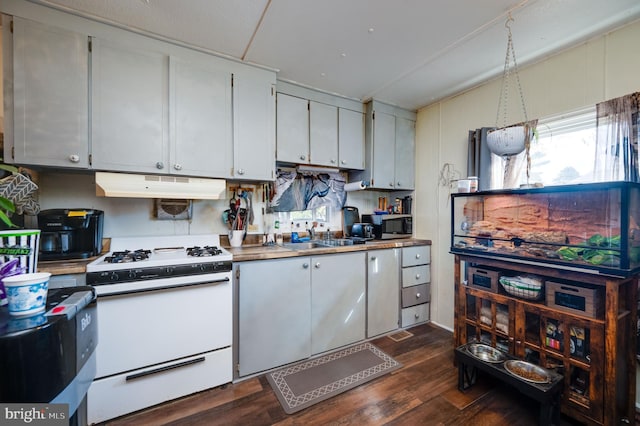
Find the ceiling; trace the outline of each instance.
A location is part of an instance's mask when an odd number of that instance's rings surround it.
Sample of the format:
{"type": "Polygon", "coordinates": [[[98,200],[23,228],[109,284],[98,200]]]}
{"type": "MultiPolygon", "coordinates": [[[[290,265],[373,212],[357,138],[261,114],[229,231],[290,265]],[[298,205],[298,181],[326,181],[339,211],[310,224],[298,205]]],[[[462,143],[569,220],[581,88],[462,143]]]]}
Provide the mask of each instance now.
{"type": "Polygon", "coordinates": [[[510,13],[514,20],[510,23],[518,66],[523,66],[640,18],[640,0],[302,0],[32,0],[37,3],[61,8],[94,18],[173,39],[244,61],[277,69],[279,79],[364,101],[372,98],[410,109],[416,109],[468,89],[503,73],[508,33],[505,24],[510,13]]]}

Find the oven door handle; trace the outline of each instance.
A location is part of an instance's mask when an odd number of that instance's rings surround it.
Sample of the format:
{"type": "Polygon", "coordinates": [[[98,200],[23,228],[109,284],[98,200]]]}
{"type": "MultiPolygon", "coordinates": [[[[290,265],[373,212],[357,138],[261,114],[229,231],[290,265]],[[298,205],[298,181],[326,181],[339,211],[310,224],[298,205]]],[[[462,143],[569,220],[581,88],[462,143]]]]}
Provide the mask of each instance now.
{"type": "Polygon", "coordinates": [[[207,285],[225,283],[231,280],[227,277],[222,279],[212,280],[207,280],[203,282],[192,283],[178,284],[169,285],[152,287],[152,288],[139,289],[129,290],[117,292],[110,292],[107,294],[98,295],[97,298],[103,298],[113,296],[118,296],[150,292],[173,289],[207,285]]]}
{"type": "Polygon", "coordinates": [[[183,367],[191,365],[205,361],[205,356],[196,358],[178,363],[165,366],[150,370],[145,371],[138,373],[132,374],[125,377],[125,381],[129,381],[145,377],[151,375],[183,367]]]}

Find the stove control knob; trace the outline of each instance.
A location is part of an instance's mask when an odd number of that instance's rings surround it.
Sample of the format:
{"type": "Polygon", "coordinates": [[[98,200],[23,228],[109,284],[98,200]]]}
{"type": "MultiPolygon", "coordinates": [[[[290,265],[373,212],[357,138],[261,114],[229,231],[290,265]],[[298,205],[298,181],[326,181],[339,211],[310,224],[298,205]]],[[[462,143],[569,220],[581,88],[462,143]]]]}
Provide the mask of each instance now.
{"type": "Polygon", "coordinates": [[[166,267],[165,270],[166,274],[169,275],[173,273],[174,272],[174,268],[170,266],[171,267],[166,267]]]}
{"type": "Polygon", "coordinates": [[[114,282],[119,280],[119,277],[117,273],[116,272],[112,272],[109,279],[111,280],[109,281],[114,281],[114,282]]]}
{"type": "Polygon", "coordinates": [[[132,270],[128,272],[128,278],[131,279],[135,279],[136,277],[136,272],[132,270]]]}
{"type": "Polygon", "coordinates": [[[206,270],[206,264],[200,264],[199,267],[201,271],[205,272],[206,270]]]}

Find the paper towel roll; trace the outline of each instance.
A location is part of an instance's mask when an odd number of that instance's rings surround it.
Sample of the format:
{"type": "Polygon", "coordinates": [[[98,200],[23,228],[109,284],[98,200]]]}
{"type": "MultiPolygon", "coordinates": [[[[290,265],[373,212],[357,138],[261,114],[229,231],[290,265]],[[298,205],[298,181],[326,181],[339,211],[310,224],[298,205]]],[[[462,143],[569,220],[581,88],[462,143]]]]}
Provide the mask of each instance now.
{"type": "Polygon", "coordinates": [[[368,186],[368,182],[366,181],[356,181],[358,182],[353,182],[345,184],[344,186],[344,190],[348,192],[349,191],[364,190],[368,186]]]}

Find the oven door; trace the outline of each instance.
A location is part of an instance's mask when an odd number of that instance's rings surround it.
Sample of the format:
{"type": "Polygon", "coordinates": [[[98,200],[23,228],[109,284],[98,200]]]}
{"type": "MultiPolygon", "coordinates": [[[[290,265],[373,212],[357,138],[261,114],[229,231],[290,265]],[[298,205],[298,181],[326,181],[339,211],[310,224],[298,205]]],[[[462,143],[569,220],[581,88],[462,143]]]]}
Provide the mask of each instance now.
{"type": "MultiPolygon", "coordinates": [[[[232,346],[232,315],[231,272],[197,276],[197,284],[175,284],[167,288],[157,289],[148,288],[153,282],[144,282],[148,287],[143,291],[128,291],[114,294],[104,293],[104,287],[99,294],[98,305],[99,313],[97,357],[97,370],[96,379],[197,354],[232,346]]],[[[109,287],[118,288],[114,285],[109,287]]]]}

